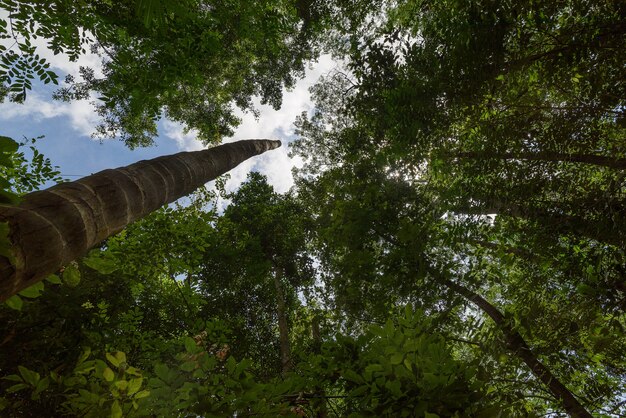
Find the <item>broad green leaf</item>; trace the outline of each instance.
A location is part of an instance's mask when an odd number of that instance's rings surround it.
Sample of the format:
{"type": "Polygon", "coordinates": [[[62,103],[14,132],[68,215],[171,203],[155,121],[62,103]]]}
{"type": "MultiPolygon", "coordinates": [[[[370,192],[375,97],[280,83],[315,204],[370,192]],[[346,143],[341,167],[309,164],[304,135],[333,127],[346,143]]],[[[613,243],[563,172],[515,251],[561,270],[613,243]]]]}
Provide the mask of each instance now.
{"type": "Polygon", "coordinates": [[[128,386],[128,395],[131,395],[137,392],[141,387],[143,382],[143,378],[136,378],[130,380],[128,386]]]}
{"type": "Polygon", "coordinates": [[[368,372],[379,372],[383,370],[383,366],[380,364],[371,364],[367,366],[366,365],[365,371],[368,372]]]}
{"type": "Polygon", "coordinates": [[[117,357],[110,353],[106,353],[106,357],[107,359],[114,367],[119,368],[119,367],[121,363],[119,359],[117,357]]]}
{"type": "Polygon", "coordinates": [[[78,266],[76,262],[73,262],[68,265],[65,268],[62,275],[63,281],[65,284],[71,287],[76,287],[80,283],[81,277],[80,272],[78,266]]]}
{"type": "Polygon", "coordinates": [[[5,301],[6,305],[12,309],[20,311],[23,305],[23,301],[18,295],[14,295],[5,301]]]}
{"type": "Polygon", "coordinates": [[[19,371],[21,376],[23,377],[24,381],[28,383],[34,387],[36,387],[40,379],[40,377],[39,373],[30,370],[20,365],[18,368],[19,371]]]}
{"type": "Polygon", "coordinates": [[[0,152],[11,153],[13,153],[17,151],[19,147],[19,145],[17,142],[10,138],[5,136],[0,136],[0,152]]]}
{"type": "Polygon", "coordinates": [[[91,349],[90,347],[86,347],[81,355],[81,356],[77,362],[77,366],[86,361],[88,357],[89,357],[91,353],[91,349]]]}
{"type": "Polygon", "coordinates": [[[9,375],[1,378],[4,380],[19,382],[23,382],[24,381],[21,376],[15,374],[11,374],[13,375],[9,375]]]}
{"type": "Polygon", "coordinates": [[[165,382],[169,382],[169,369],[166,365],[162,364],[157,364],[155,367],[155,373],[158,378],[165,382]]]}
{"type": "Polygon", "coordinates": [[[125,353],[120,351],[119,351],[115,353],[115,358],[118,360],[119,364],[125,363],[127,362],[125,353]]]}
{"type": "Polygon", "coordinates": [[[53,275],[48,276],[45,280],[53,284],[62,284],[62,280],[55,274],[51,274],[53,275]]]}
{"type": "Polygon", "coordinates": [[[34,393],[37,394],[38,394],[48,388],[50,383],[50,380],[47,376],[39,381],[37,385],[34,393]]]}
{"type": "Polygon", "coordinates": [[[7,393],[13,393],[30,387],[29,385],[22,383],[14,385],[6,389],[7,393]]]}
{"type": "Polygon", "coordinates": [[[29,287],[17,293],[21,296],[28,298],[36,298],[42,295],[41,294],[41,293],[44,289],[44,283],[40,281],[29,287]]]}
{"type": "Polygon", "coordinates": [[[349,396],[355,397],[359,397],[368,392],[369,388],[370,387],[366,385],[362,385],[353,390],[349,392],[349,396]]]}
{"type": "Polygon", "coordinates": [[[137,399],[139,399],[147,397],[150,395],[150,391],[148,390],[143,390],[135,394],[134,398],[137,399]]]}
{"type": "Polygon", "coordinates": [[[118,400],[115,400],[112,405],[111,408],[110,418],[121,418],[123,414],[123,412],[118,400]]]}
{"type": "Polygon", "coordinates": [[[111,368],[107,367],[106,367],[103,372],[103,376],[106,381],[111,382],[114,380],[115,376],[115,374],[111,368]]]}
{"type": "Polygon", "coordinates": [[[114,260],[105,257],[100,251],[94,250],[86,257],[82,260],[84,264],[102,274],[109,274],[117,270],[119,268],[114,260]]]}
{"type": "Polygon", "coordinates": [[[353,382],[358,383],[360,384],[364,382],[363,378],[358,374],[352,370],[346,370],[342,373],[344,378],[353,382]]]}
{"type": "Polygon", "coordinates": [[[404,357],[403,353],[396,353],[392,355],[390,359],[390,363],[393,365],[397,365],[401,364],[404,358],[404,357]]]}
{"type": "Polygon", "coordinates": [[[194,339],[190,337],[184,337],[184,345],[187,352],[194,353],[199,350],[194,339]]]}
{"type": "Polygon", "coordinates": [[[114,381],[114,386],[121,391],[123,391],[127,390],[129,386],[129,382],[125,380],[119,380],[115,382],[114,381]]]}
{"type": "Polygon", "coordinates": [[[197,364],[194,362],[186,362],[180,365],[180,369],[187,372],[190,372],[196,369],[197,368],[197,364]]]}

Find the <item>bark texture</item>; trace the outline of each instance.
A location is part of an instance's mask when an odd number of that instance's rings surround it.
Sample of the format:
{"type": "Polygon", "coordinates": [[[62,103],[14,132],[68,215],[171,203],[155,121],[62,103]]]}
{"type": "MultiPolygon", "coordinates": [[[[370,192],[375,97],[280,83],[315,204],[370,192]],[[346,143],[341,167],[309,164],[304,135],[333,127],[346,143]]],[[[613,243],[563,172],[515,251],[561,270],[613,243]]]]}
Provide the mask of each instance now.
{"type": "Polygon", "coordinates": [[[504,334],[506,343],[509,349],[529,367],[534,375],[547,387],[552,395],[563,404],[565,411],[571,416],[577,418],[591,418],[592,416],[580,403],[566,386],[544,365],[540,361],[533,352],[521,335],[513,328],[500,311],[486,300],[476,293],[465,287],[445,278],[437,272],[430,271],[436,280],[463,297],[476,305],[493,320],[504,334]]]}
{"type": "Polygon", "coordinates": [[[60,184],[43,191],[34,192],[23,197],[18,206],[0,206],[0,221],[9,224],[9,239],[12,246],[13,261],[0,256],[0,302],[55,272],[61,267],[83,255],[91,248],[110,236],[122,230],[128,224],[142,218],[162,206],[189,194],[207,182],[225,173],[251,157],[279,147],[281,141],[263,140],[247,140],[222,145],[201,151],[180,153],[139,162],[125,167],[105,170],[73,182],[60,184]]]}

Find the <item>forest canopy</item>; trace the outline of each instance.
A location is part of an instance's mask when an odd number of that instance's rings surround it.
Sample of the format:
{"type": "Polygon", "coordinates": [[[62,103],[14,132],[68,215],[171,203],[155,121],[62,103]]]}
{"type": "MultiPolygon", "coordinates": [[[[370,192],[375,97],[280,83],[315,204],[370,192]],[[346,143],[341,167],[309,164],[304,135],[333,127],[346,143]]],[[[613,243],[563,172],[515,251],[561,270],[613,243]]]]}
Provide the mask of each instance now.
{"type": "MultiPolygon", "coordinates": [[[[310,89],[316,107],[297,118],[290,153],[304,162],[289,193],[277,193],[264,175],[252,172],[238,190],[227,191],[222,177],[213,189],[199,188],[186,203],[170,204],[133,223],[46,279],[8,299],[0,308],[0,414],[8,416],[148,416],[453,417],[626,416],[626,17],[626,3],[614,1],[381,0],[376,2],[143,0],[52,1],[45,7],[35,0],[0,0],[7,19],[0,21],[0,37],[16,44],[0,47],[0,97],[19,106],[35,82],[61,83],[30,42],[43,37],[50,49],[76,58],[90,50],[102,57],[103,75],[86,68],[62,82],[54,96],[62,101],[92,97],[103,122],[95,130],[103,137],[123,139],[130,149],[151,144],[160,117],[181,122],[207,144],[217,144],[238,125],[233,108],[253,111],[253,97],[279,108],[283,89],[292,87],[321,53],[333,54],[344,66],[324,76],[310,89]]],[[[1,201],[12,206],[59,175],[52,162],[39,153],[35,141],[21,143],[0,136],[1,201]]],[[[10,262],[12,241],[5,222],[0,256],[10,262]]]]}

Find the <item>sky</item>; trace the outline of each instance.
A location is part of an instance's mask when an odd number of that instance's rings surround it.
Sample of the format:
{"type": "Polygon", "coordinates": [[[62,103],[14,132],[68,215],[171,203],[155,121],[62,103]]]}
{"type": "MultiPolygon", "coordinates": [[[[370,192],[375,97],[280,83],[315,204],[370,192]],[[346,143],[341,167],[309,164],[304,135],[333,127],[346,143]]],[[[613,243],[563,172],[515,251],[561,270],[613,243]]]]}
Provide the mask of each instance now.
{"type": "MultiPolygon", "coordinates": [[[[25,137],[46,136],[37,142],[37,149],[50,159],[53,165],[58,166],[63,176],[71,180],[109,168],[124,166],[137,161],[175,153],[181,151],[191,151],[205,148],[192,132],[185,134],[181,125],[168,120],[162,120],[159,124],[159,135],[152,147],[130,150],[121,141],[115,140],[100,141],[91,137],[99,118],[89,100],[66,103],[52,100],[52,93],[58,86],[34,82],[32,90],[27,92],[27,98],[24,104],[5,102],[0,104],[0,135],[11,137],[18,141],[25,137]]],[[[308,90],[321,76],[332,71],[338,65],[328,56],[323,56],[316,62],[311,64],[304,79],[300,80],[292,90],[283,92],[283,105],[279,111],[259,104],[259,100],[254,101],[260,113],[257,120],[252,114],[239,112],[242,122],[232,138],[226,138],[225,142],[246,139],[280,139],[283,143],[282,147],[246,161],[230,172],[231,178],[226,185],[227,190],[233,191],[243,182],[250,171],[258,171],[266,176],[277,192],[286,192],[293,184],[291,169],[301,161],[288,157],[288,143],[295,139],[293,123],[297,115],[305,111],[310,112],[313,107],[308,90]]],[[[100,57],[88,54],[83,56],[76,62],[70,62],[66,56],[52,54],[41,41],[36,52],[46,58],[62,82],[66,74],[78,75],[79,66],[88,66],[99,71],[100,57]]]]}

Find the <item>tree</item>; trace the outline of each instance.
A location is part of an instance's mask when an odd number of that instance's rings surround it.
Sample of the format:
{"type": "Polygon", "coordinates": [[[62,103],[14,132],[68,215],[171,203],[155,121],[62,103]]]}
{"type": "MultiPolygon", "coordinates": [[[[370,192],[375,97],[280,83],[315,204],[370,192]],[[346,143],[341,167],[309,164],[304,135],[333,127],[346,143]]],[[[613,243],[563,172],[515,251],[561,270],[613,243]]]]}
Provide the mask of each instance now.
{"type": "Polygon", "coordinates": [[[0,297],[4,300],[53,273],[111,235],[122,230],[127,224],[143,217],[162,206],[188,194],[207,182],[228,171],[246,159],[280,146],[280,141],[260,140],[235,142],[196,152],[184,152],[147,161],[142,161],[123,168],[103,171],[74,182],[61,184],[44,191],[25,195],[18,206],[3,206],[0,217],[8,226],[8,235],[10,242],[10,253],[6,253],[2,259],[2,278],[0,297]]]}
{"type": "MultiPolygon", "coordinates": [[[[285,375],[297,364],[298,353],[293,353],[291,346],[294,339],[292,329],[299,306],[298,292],[310,285],[314,278],[311,259],[306,248],[306,225],[308,220],[304,209],[293,195],[276,193],[265,177],[257,173],[250,173],[247,180],[238,191],[226,195],[230,202],[223,215],[215,223],[215,235],[212,240],[211,249],[207,251],[198,278],[198,286],[204,298],[209,301],[203,309],[204,315],[227,318],[232,330],[235,345],[246,348],[248,356],[254,350],[254,357],[263,369],[259,372],[268,377],[273,377],[279,374],[285,375]],[[271,346],[277,346],[277,350],[267,350],[271,346]],[[214,248],[220,242],[219,249],[214,248]]],[[[235,347],[234,352],[239,355],[239,349],[235,347]]]]}
{"type": "Polygon", "coordinates": [[[0,22],[0,37],[14,41],[10,49],[0,45],[0,100],[7,96],[16,101],[23,101],[35,78],[56,83],[58,77],[37,53],[32,40],[42,37],[53,52],[66,54],[74,61],[89,49],[102,57],[102,77],[91,68],[81,68],[80,74],[69,75],[54,96],[62,100],[98,98],[93,102],[102,119],[95,133],[102,138],[118,137],[131,147],[151,145],[156,132],[156,123],[163,115],[198,131],[198,137],[206,143],[218,143],[222,137],[231,135],[239,120],[234,113],[234,106],[254,113],[253,98],[259,95],[262,103],[280,107],[283,87],[290,88],[304,72],[306,63],[318,57],[320,33],[325,30],[329,14],[310,2],[288,0],[247,2],[243,1],[157,0],[91,1],[54,0],[44,9],[38,0],[0,1],[0,9],[11,17],[0,22]]]}

